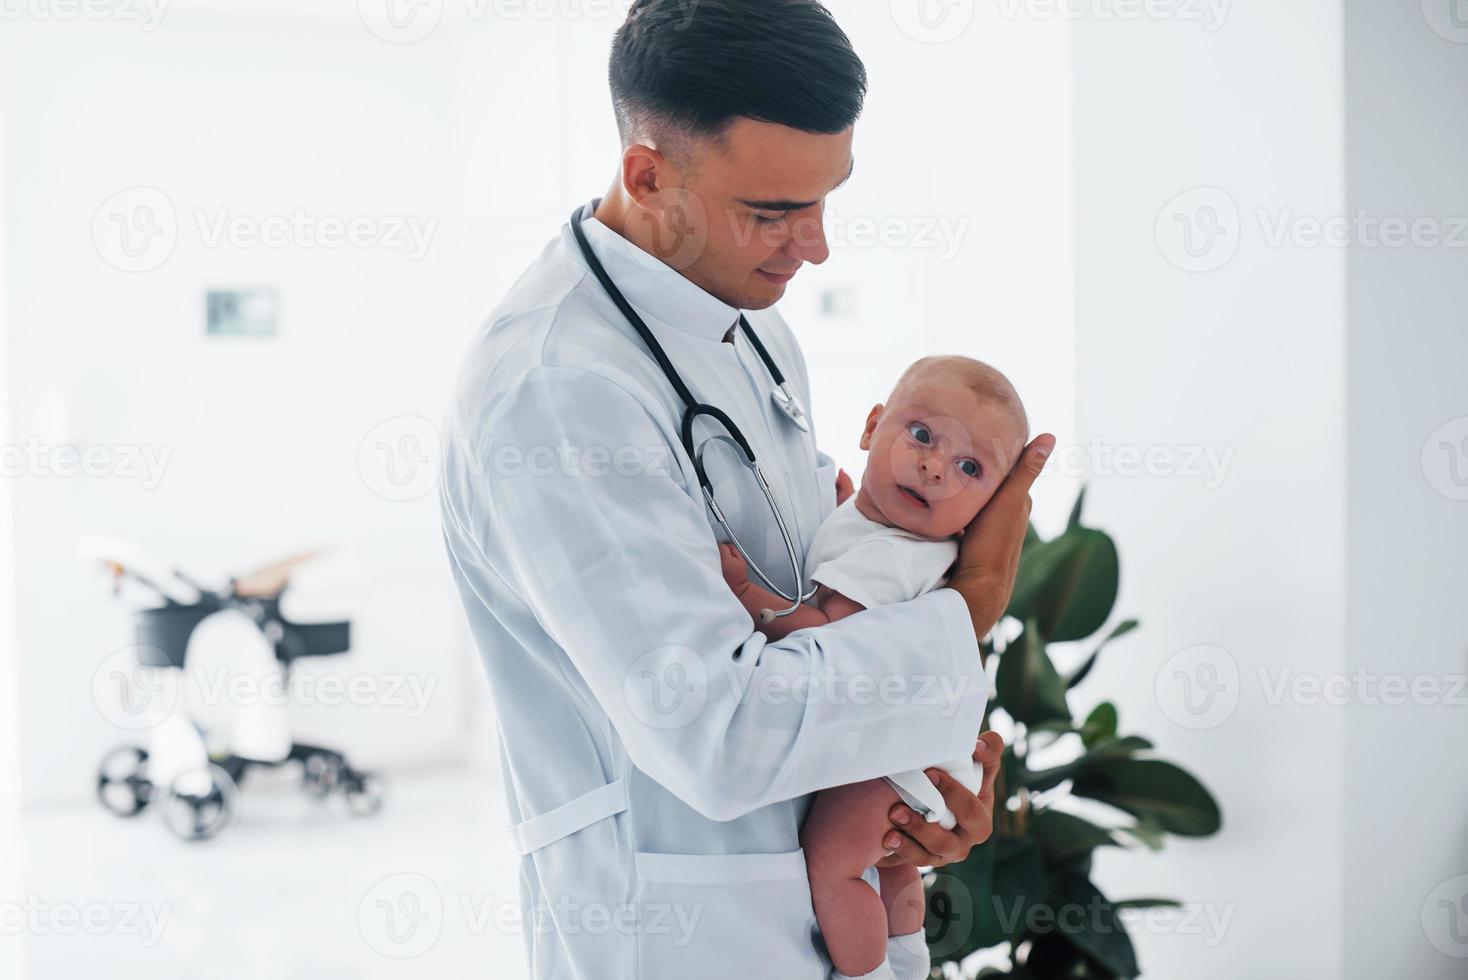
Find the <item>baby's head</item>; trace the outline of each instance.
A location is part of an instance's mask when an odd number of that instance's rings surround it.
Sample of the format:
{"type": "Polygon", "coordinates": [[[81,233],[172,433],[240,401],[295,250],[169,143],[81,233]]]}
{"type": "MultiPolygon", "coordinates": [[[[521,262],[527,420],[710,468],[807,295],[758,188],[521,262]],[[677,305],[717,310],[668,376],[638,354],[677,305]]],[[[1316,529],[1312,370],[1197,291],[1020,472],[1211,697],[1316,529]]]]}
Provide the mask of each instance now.
{"type": "Polygon", "coordinates": [[[919,359],[903,373],[885,404],[877,404],[870,413],[859,445],[869,453],[856,506],[868,517],[935,540],[961,532],[987,503],[1007,475],[1028,439],[1028,419],[1016,391],[1004,375],[985,363],[963,356],[935,356],[919,359]]]}

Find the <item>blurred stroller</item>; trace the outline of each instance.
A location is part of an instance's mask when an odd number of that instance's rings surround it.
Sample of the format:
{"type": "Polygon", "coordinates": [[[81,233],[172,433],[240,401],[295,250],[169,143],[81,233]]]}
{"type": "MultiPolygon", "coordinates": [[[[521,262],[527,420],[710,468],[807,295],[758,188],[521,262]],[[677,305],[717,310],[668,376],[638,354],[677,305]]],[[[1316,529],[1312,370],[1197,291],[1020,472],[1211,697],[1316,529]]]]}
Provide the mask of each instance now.
{"type": "Polygon", "coordinates": [[[373,775],[353,768],[341,751],[292,741],[284,698],[255,697],[231,709],[227,737],[211,756],[204,732],[188,713],[184,690],[189,662],[204,653],[206,661],[227,653],[230,663],[284,693],[293,663],[298,658],[341,654],[350,648],[350,622],[303,623],[290,622],[281,612],[281,599],[297,567],[313,557],[306,553],[230,581],[226,590],[209,590],[176,570],[158,580],[121,561],[103,560],[113,577],[114,595],[129,581],[162,600],[163,604],[136,611],[136,663],[112,674],[122,683],[124,700],[143,705],[147,745],[122,745],[105,756],[97,775],[97,796],[104,807],[118,816],[134,817],[156,802],[170,831],[189,841],[213,837],[230,824],[238,806],[238,791],[250,769],[300,763],[303,789],[318,799],[341,793],[350,811],[361,816],[377,814],[383,803],[382,785],[373,775]]]}

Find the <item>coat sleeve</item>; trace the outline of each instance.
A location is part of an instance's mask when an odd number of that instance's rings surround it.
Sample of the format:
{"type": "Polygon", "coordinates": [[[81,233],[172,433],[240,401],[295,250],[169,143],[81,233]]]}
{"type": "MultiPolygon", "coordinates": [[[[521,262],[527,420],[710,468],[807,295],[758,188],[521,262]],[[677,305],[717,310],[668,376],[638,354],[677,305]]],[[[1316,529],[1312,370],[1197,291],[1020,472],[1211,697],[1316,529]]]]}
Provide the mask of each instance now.
{"type": "Polygon", "coordinates": [[[652,410],[617,382],[581,369],[537,365],[522,376],[473,427],[471,496],[480,532],[492,536],[507,578],[589,687],[638,768],[707,817],[728,821],[772,802],[972,753],[988,690],[968,612],[960,595],[947,588],[768,643],[722,579],[715,535],[701,497],[688,491],[683,456],[660,406],[652,410]]]}

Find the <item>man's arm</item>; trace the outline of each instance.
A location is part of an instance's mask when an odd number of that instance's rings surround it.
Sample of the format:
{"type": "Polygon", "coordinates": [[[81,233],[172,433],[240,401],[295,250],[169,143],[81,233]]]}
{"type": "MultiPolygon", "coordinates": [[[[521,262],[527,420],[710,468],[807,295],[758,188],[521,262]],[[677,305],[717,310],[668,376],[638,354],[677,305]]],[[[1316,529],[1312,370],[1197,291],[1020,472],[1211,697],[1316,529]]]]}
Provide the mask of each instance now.
{"type": "Polygon", "coordinates": [[[864,610],[864,606],[824,586],[819,587],[811,603],[801,603],[795,610],[765,621],[768,611],[781,611],[789,608],[791,603],[771,591],[753,583],[748,574],[747,564],[732,544],[724,543],[719,545],[722,573],[731,590],[754,620],[756,629],[771,640],[779,640],[798,630],[822,626],[864,610]]]}
{"type": "Polygon", "coordinates": [[[831,786],[909,769],[971,750],[987,691],[969,609],[959,593],[949,588],[773,642],[750,630],[750,618],[722,580],[717,545],[701,499],[687,493],[673,423],[649,394],[638,397],[606,378],[583,370],[536,366],[517,382],[468,433],[472,485],[458,492],[469,510],[469,530],[504,558],[501,572],[564,652],[620,736],[636,766],[713,819],[731,819],[765,805],[831,786]]]}

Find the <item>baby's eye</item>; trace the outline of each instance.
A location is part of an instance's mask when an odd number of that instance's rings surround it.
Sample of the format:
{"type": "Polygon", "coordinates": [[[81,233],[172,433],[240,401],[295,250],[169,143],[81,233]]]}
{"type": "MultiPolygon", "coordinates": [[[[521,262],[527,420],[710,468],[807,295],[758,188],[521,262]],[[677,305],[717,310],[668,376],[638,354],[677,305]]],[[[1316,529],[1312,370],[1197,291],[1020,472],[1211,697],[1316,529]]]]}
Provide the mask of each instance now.
{"type": "Polygon", "coordinates": [[[920,423],[913,423],[908,426],[908,433],[920,443],[927,444],[931,442],[931,434],[927,427],[920,423]]]}
{"type": "Polygon", "coordinates": [[[981,467],[974,459],[967,459],[960,460],[958,464],[960,469],[968,476],[976,478],[981,474],[981,467]]]}

